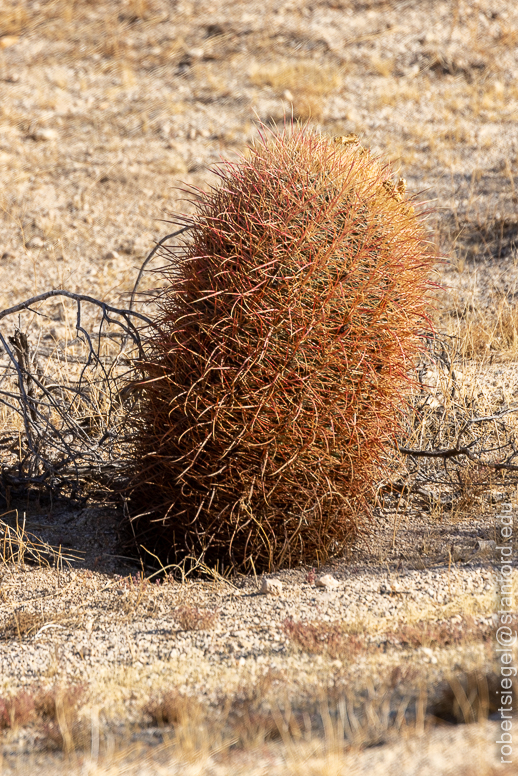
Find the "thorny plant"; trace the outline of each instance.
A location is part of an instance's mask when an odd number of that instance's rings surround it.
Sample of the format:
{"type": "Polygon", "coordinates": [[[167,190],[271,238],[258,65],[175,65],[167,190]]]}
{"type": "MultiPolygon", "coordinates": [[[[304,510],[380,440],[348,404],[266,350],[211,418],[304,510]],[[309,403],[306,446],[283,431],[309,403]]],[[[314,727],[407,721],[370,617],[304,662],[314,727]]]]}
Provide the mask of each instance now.
{"type": "Polygon", "coordinates": [[[260,140],[241,161],[218,168],[219,186],[195,194],[196,215],[176,218],[192,228],[192,240],[170,259],[157,300],[159,324],[146,341],[145,392],[134,420],[137,430],[130,507],[137,535],[168,563],[190,553],[230,569],[257,570],[323,560],[338,553],[364,526],[382,451],[395,436],[409,367],[420,348],[418,331],[427,321],[428,271],[434,263],[419,214],[404,197],[404,180],[392,184],[390,170],[359,144],[357,136],[330,138],[295,125],[279,135],[264,128],[260,140]]]}
{"type": "Polygon", "coordinates": [[[346,540],[357,535],[371,515],[372,485],[382,478],[381,457],[393,458],[394,444],[405,458],[403,478],[393,483],[394,468],[390,473],[388,491],[418,494],[429,508],[456,503],[459,512],[465,512],[479,494],[518,473],[512,406],[489,409],[459,389],[457,342],[431,333],[425,303],[432,263],[415,208],[405,196],[405,181],[394,182],[353,135],[334,137],[343,151],[334,155],[327,138],[302,130],[250,148],[250,159],[217,171],[224,185],[196,196],[197,215],[177,220],[192,227],[191,239],[178,254],[171,254],[159,300],[160,323],[147,343],[146,391],[139,410],[131,509],[138,536],[168,563],[189,553],[226,568],[253,570],[323,560],[342,551],[346,540]],[[413,395],[405,405],[408,373],[420,359],[413,395]],[[383,229],[391,227],[394,239],[386,243],[383,229]]]}
{"type": "MultiPolygon", "coordinates": [[[[141,345],[138,323],[150,324],[149,318],[132,309],[143,273],[159,247],[175,234],[164,237],[146,259],[139,272],[128,309],[118,309],[96,299],[62,291],[51,291],[0,312],[0,321],[16,314],[25,315],[26,332],[18,324],[12,336],[0,329],[0,407],[9,412],[0,437],[0,449],[3,453],[1,484],[8,504],[12,490],[31,488],[45,489],[52,494],[78,497],[101,486],[106,494],[123,475],[127,461],[125,454],[131,443],[131,431],[127,423],[127,410],[138,398],[137,372],[131,357],[139,356],[141,345]],[[44,328],[50,318],[42,304],[53,297],[69,298],[76,304],[75,336],[60,342],[51,338],[44,328]],[[100,314],[83,320],[82,307],[86,303],[100,314]],[[38,330],[34,324],[34,312],[42,323],[38,330]]],[[[465,393],[457,375],[465,366],[460,342],[453,336],[424,333],[426,345],[416,370],[416,387],[399,447],[405,461],[397,465],[392,480],[379,486],[380,497],[391,496],[406,504],[408,498],[417,499],[426,509],[462,512],[479,496],[497,486],[506,487],[518,481],[518,450],[513,422],[517,407],[503,405],[495,412],[480,407],[477,399],[465,393]]],[[[20,527],[15,529],[1,522],[0,535],[3,559],[14,560],[22,556],[54,562],[60,550],[39,544],[20,527]]]]}

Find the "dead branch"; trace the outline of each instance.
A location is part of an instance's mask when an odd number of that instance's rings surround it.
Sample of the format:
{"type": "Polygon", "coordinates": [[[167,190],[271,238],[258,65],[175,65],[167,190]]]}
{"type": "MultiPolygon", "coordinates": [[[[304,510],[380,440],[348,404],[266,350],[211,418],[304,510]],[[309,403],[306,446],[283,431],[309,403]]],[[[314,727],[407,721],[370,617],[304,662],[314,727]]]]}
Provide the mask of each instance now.
{"type": "Polygon", "coordinates": [[[152,319],[132,308],[146,267],[159,249],[170,239],[191,229],[188,225],[161,239],[144,260],[131,293],[129,308],[118,308],[92,296],[55,288],[0,311],[0,321],[25,314],[24,329],[18,323],[12,336],[0,330],[0,404],[10,413],[11,420],[18,415],[24,432],[13,421],[0,440],[1,461],[0,482],[7,489],[31,486],[74,496],[83,494],[93,482],[108,487],[124,473],[128,447],[131,442],[131,430],[126,422],[128,403],[138,401],[138,391],[133,390],[139,379],[138,360],[143,354],[139,328],[153,326],[152,319]],[[75,337],[60,342],[50,333],[45,336],[54,340],[52,347],[41,344],[46,322],[50,320],[42,308],[46,301],[57,298],[73,302],[76,308],[75,337]],[[32,337],[29,332],[31,324],[26,314],[38,315],[38,326],[32,337]],[[85,307],[91,312],[85,320],[85,307]]]}
{"type": "Polygon", "coordinates": [[[464,447],[441,450],[414,450],[399,446],[398,449],[403,454],[415,457],[440,458],[444,459],[453,458],[460,456],[466,456],[472,461],[480,465],[492,468],[496,470],[501,470],[518,471],[518,465],[502,462],[489,462],[481,460],[478,456],[474,455],[470,448],[474,443],[468,447],[464,447]]]}
{"type": "Polygon", "coordinates": [[[435,334],[423,337],[426,346],[422,359],[416,370],[418,388],[410,405],[405,431],[395,448],[404,458],[395,481],[384,484],[379,489],[379,494],[398,494],[398,498],[409,499],[416,497],[429,508],[435,504],[449,505],[461,501],[467,502],[494,488],[498,476],[498,486],[505,488],[512,486],[517,482],[518,462],[518,446],[516,436],[516,423],[507,422],[510,416],[516,416],[518,406],[505,406],[495,412],[481,412],[479,404],[470,391],[466,393],[458,382],[457,365],[462,365],[462,360],[457,351],[457,339],[435,334]],[[433,385],[428,384],[431,376],[433,385]]]}
{"type": "Polygon", "coordinates": [[[145,270],[150,261],[151,261],[156,253],[168,240],[185,232],[192,228],[190,224],[162,238],[155,246],[146,258],[141,266],[131,294],[129,308],[130,312],[132,310],[136,294],[145,270]]]}
{"type": "Polygon", "coordinates": [[[73,300],[78,303],[78,313],[80,321],[80,302],[86,302],[95,305],[101,308],[106,314],[111,313],[119,315],[123,317],[131,328],[133,328],[129,323],[131,317],[137,318],[148,324],[152,324],[152,320],[146,316],[130,309],[122,309],[111,306],[102,301],[90,296],[71,292],[59,289],[54,289],[26,300],[10,308],[0,311],[0,319],[25,310],[31,310],[32,305],[54,297],[65,297],[73,300]]]}
{"type": "Polygon", "coordinates": [[[0,403],[21,419],[23,429],[5,433],[0,444],[3,455],[1,477],[4,487],[38,487],[78,496],[93,479],[106,483],[120,475],[130,434],[124,421],[125,409],[120,397],[122,385],[138,376],[137,359],[143,354],[139,328],[143,324],[152,325],[151,319],[139,312],[115,307],[93,297],[60,290],[54,290],[37,295],[0,312],[0,320],[25,313],[38,313],[38,330],[30,337],[30,322],[26,320],[24,330],[17,326],[12,336],[0,332],[0,381],[0,403]],[[33,339],[40,340],[48,317],[42,313],[41,305],[56,297],[65,297],[76,305],[75,336],[50,348],[32,344],[33,339]],[[83,310],[87,305],[90,310],[86,320],[83,310]]]}

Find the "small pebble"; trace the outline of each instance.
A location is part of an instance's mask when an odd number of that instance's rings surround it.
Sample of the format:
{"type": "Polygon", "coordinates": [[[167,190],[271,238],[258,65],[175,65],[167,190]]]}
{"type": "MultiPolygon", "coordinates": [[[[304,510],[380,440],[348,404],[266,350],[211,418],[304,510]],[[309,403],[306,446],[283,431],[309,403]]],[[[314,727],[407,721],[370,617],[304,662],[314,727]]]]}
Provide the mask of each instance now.
{"type": "Polygon", "coordinates": [[[282,591],[282,582],[277,579],[273,579],[263,578],[260,590],[260,594],[267,595],[267,594],[274,595],[280,595],[282,591]]]}
{"type": "Polygon", "coordinates": [[[479,540],[476,545],[475,550],[477,556],[492,556],[496,548],[496,542],[493,540],[479,540]]]}
{"type": "Polygon", "coordinates": [[[49,141],[57,139],[58,135],[57,131],[51,128],[36,128],[31,134],[32,139],[39,141],[49,141]]]}
{"type": "Polygon", "coordinates": [[[335,589],[341,585],[331,574],[327,574],[316,578],[316,586],[328,589],[335,589]]]}

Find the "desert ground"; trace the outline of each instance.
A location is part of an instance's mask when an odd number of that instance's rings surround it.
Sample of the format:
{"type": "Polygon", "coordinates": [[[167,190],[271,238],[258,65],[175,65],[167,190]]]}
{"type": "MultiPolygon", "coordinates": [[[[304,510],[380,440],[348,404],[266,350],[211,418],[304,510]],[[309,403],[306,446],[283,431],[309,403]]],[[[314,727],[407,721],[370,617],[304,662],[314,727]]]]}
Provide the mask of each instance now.
{"type": "MultiPolygon", "coordinates": [[[[364,0],[265,0],[261,3],[200,0],[2,0],[0,10],[0,311],[51,289],[88,294],[116,308],[127,308],[140,267],[158,241],[175,229],[175,214],[192,212],[192,190],[217,184],[212,165],[237,158],[256,137],[261,123],[280,130],[294,118],[330,135],[358,134],[362,144],[388,160],[419,201],[427,203],[430,241],[444,260],[437,265],[434,320],[455,364],[455,392],[451,392],[452,370],[429,369],[430,400],[417,437],[402,440],[402,446],[445,447],[467,429],[481,463],[515,460],[518,398],[518,7],[510,0],[364,0]]],[[[7,467],[22,450],[24,427],[4,402],[0,408],[0,773],[12,774],[310,774],[317,776],[348,774],[449,774],[475,776],[517,773],[517,760],[501,763],[495,633],[498,616],[497,551],[500,515],[518,511],[514,474],[460,457],[458,468],[440,476],[441,464],[394,453],[394,481],[411,483],[407,490],[382,483],[368,534],[326,566],[283,570],[267,575],[272,592],[262,593],[262,576],[224,576],[207,567],[164,570],[143,550],[140,557],[127,551],[121,506],[105,486],[73,500],[6,487],[7,467]]],[[[75,337],[75,303],[61,299],[0,319],[2,336],[12,336],[17,325],[48,355],[75,337]]],[[[145,293],[160,286],[160,252],[148,264],[133,307],[149,316],[154,310],[145,293]]]]}

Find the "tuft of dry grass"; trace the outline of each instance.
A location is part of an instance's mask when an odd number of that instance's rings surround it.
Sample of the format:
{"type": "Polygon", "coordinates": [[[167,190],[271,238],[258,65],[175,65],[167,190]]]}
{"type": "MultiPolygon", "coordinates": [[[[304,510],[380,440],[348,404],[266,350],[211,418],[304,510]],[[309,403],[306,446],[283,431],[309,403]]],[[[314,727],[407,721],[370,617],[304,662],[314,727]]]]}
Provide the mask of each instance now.
{"type": "MultiPolygon", "coordinates": [[[[428,711],[432,721],[455,724],[469,724],[483,721],[498,710],[500,703],[499,695],[500,687],[499,677],[493,673],[486,674],[480,671],[470,671],[451,676],[448,680],[442,683],[438,691],[436,700],[429,706],[428,711]]],[[[516,695],[517,689],[516,680],[513,680],[513,690],[516,695]]]]}
{"type": "Polygon", "coordinates": [[[182,630],[187,631],[198,631],[209,630],[215,626],[219,618],[219,611],[214,610],[210,610],[195,606],[184,605],[174,609],[174,618],[182,630]]]}
{"type": "Polygon", "coordinates": [[[407,495],[439,521],[464,519],[477,510],[493,511],[493,493],[508,493],[510,498],[516,481],[516,441],[518,437],[518,390],[516,386],[516,367],[502,358],[501,369],[491,365],[491,358],[471,360],[465,350],[466,342],[459,336],[444,334],[429,342],[430,349],[416,370],[418,385],[412,399],[413,408],[406,420],[406,428],[398,449],[406,456],[404,460],[393,458],[391,462],[394,478],[387,490],[398,494],[387,497],[391,504],[408,505],[407,495]]]}
{"type": "Polygon", "coordinates": [[[80,718],[80,710],[84,700],[85,686],[80,684],[68,685],[57,684],[50,689],[41,693],[35,697],[35,711],[39,718],[48,748],[55,749],[68,753],[85,748],[90,742],[91,738],[89,725],[80,718]]]}
{"type": "Polygon", "coordinates": [[[45,620],[44,616],[40,614],[21,611],[18,612],[14,611],[12,615],[7,619],[2,630],[1,635],[4,639],[22,638],[32,636],[45,624],[45,620]]]}
{"type": "Polygon", "coordinates": [[[436,648],[444,648],[472,642],[487,643],[491,641],[493,634],[492,626],[485,624],[479,624],[474,621],[473,617],[466,615],[460,619],[437,621],[421,620],[411,624],[400,622],[396,630],[383,633],[382,642],[388,645],[399,646],[406,648],[415,649],[419,647],[436,648]]]}
{"type": "Polygon", "coordinates": [[[278,61],[266,66],[257,66],[252,69],[250,79],[253,84],[260,87],[269,87],[280,97],[292,106],[294,118],[304,121],[310,119],[317,121],[323,117],[325,110],[325,101],[333,93],[338,91],[343,85],[344,73],[343,69],[330,64],[309,60],[291,60],[289,61],[278,61]]]}
{"type": "Polygon", "coordinates": [[[238,745],[245,749],[254,749],[267,741],[282,738],[285,729],[289,731],[290,725],[287,729],[281,715],[273,710],[278,708],[286,685],[286,677],[284,673],[270,668],[253,682],[243,688],[233,697],[220,697],[219,706],[225,709],[225,724],[231,735],[236,737],[238,745]]]}
{"type": "Polygon", "coordinates": [[[21,610],[15,611],[6,620],[0,633],[0,638],[5,640],[29,638],[36,635],[41,631],[45,631],[56,627],[61,628],[74,623],[79,619],[77,614],[72,615],[66,611],[51,616],[33,612],[28,612],[21,610]]]}
{"type": "Polygon", "coordinates": [[[451,312],[454,324],[449,327],[450,331],[455,332],[461,342],[462,354],[466,359],[487,359],[498,354],[499,360],[515,360],[518,356],[518,312],[514,303],[508,296],[495,295],[489,308],[466,303],[455,306],[451,312]]]}
{"type": "Polygon", "coordinates": [[[11,729],[35,725],[42,734],[47,747],[70,753],[75,750],[83,748],[90,740],[89,731],[78,715],[84,698],[85,689],[84,685],[67,685],[59,684],[43,692],[34,688],[9,697],[0,697],[0,730],[11,729]]]}
{"type": "Polygon", "coordinates": [[[76,551],[62,551],[61,547],[55,547],[41,540],[26,530],[25,519],[25,513],[20,524],[17,509],[3,514],[3,518],[14,513],[15,517],[15,526],[11,525],[0,518],[0,560],[2,564],[13,564],[22,565],[26,563],[47,567],[54,565],[58,568],[62,568],[63,563],[70,565],[70,561],[78,561],[82,555],[76,551]]]}
{"type": "Polygon", "coordinates": [[[27,725],[33,719],[35,712],[35,702],[33,693],[27,691],[23,691],[9,697],[0,697],[0,730],[13,729],[27,725]]]}
{"type": "Polygon", "coordinates": [[[306,653],[311,655],[326,654],[333,658],[351,659],[361,652],[365,647],[364,639],[357,635],[347,633],[342,623],[338,622],[322,622],[298,621],[288,618],[283,622],[283,630],[293,644],[306,653]]]}
{"type": "Polygon", "coordinates": [[[201,717],[203,709],[202,704],[194,698],[179,692],[172,690],[163,694],[158,698],[153,698],[147,703],[143,709],[144,714],[150,717],[152,724],[160,727],[165,726],[174,726],[190,724],[201,717]]]}

